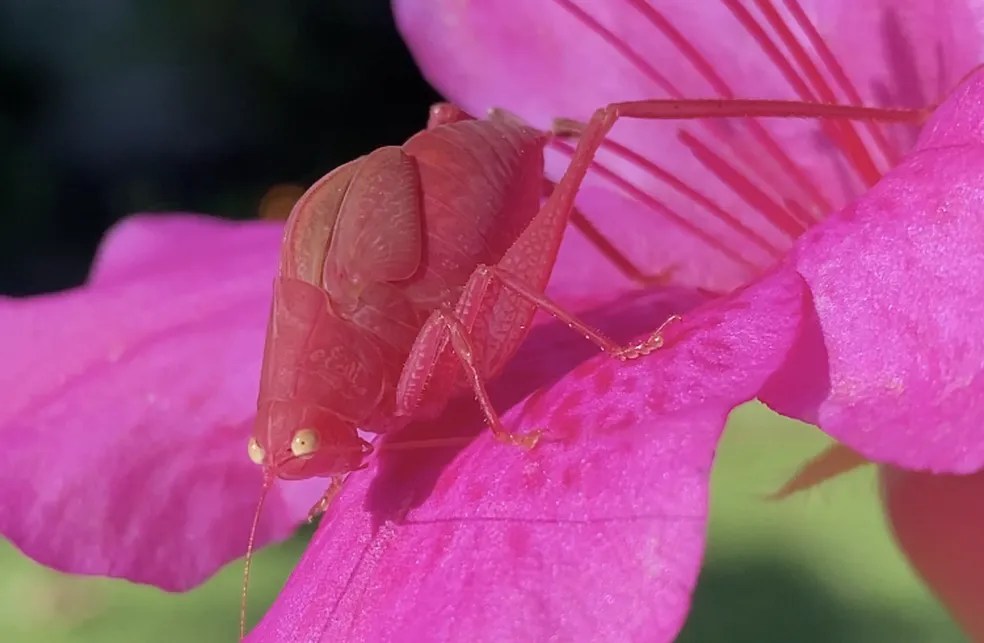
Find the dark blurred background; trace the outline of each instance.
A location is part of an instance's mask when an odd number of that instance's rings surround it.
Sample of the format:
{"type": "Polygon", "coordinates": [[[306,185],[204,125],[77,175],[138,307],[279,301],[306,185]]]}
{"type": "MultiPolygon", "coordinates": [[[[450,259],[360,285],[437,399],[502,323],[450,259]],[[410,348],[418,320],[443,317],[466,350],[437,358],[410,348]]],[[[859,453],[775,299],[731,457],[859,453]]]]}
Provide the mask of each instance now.
{"type": "Polygon", "coordinates": [[[127,214],[147,210],[194,211],[234,218],[256,217],[263,194],[278,183],[305,186],[334,167],[383,144],[398,143],[425,125],[428,106],[438,98],[419,75],[393,24],[388,0],[0,0],[0,293],[21,295],[62,289],[83,282],[96,245],[108,226],[127,214]]]}

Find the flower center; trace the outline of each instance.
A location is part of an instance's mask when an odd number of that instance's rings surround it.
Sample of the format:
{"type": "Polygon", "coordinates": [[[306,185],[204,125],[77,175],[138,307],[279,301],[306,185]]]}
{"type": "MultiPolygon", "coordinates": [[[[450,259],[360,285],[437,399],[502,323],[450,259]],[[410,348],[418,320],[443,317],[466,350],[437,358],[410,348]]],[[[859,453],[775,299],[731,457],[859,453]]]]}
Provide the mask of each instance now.
{"type": "MultiPolygon", "coordinates": [[[[908,144],[906,126],[824,119],[815,121],[816,137],[836,157],[837,181],[805,164],[791,149],[788,136],[782,138],[754,118],[727,120],[704,119],[677,124],[676,138],[702,167],[704,176],[671,171],[624,142],[607,138],[593,166],[594,174],[670,221],[747,275],[759,274],[781,258],[801,234],[851,197],[872,185],[899,160],[903,146],[908,144]]],[[[751,0],[720,0],[763,55],[764,70],[779,74],[799,100],[817,103],[863,104],[860,94],[827,42],[796,0],[751,0]]],[[[736,92],[696,43],[646,0],[622,0],[638,13],[640,24],[652,27],[696,73],[714,95],[725,100],[737,98],[736,92]]],[[[658,90],[650,97],[686,98],[683,91],[654,64],[634,38],[618,33],[572,0],[554,0],[610,46],[658,90]]],[[[570,157],[575,146],[558,139],[550,147],[570,157]]],[[[631,26],[632,34],[638,34],[638,25],[631,26]]]]}

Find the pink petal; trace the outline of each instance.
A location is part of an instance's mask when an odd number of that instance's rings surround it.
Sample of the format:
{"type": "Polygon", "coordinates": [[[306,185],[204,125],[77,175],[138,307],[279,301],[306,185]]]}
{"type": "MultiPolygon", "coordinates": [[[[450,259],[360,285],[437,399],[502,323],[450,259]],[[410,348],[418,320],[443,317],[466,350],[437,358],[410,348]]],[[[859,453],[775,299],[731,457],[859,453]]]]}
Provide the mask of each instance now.
{"type": "Polygon", "coordinates": [[[979,62],[982,49],[981,30],[984,7],[980,2],[964,0],[869,0],[863,3],[844,1],[815,0],[809,4],[820,31],[828,35],[827,42],[839,60],[849,64],[849,71],[863,101],[917,107],[931,105],[949,92],[979,62]]]}
{"type": "MultiPolygon", "coordinates": [[[[789,270],[754,288],[699,310],[667,329],[667,346],[648,357],[626,364],[597,355],[593,347],[557,324],[540,327],[498,382],[498,396],[506,424],[516,430],[547,429],[542,442],[530,453],[499,444],[483,429],[471,399],[464,399],[439,421],[441,435],[479,434],[462,449],[384,450],[368,471],[353,474],[273,608],[247,640],[260,641],[632,640],[665,641],[673,640],[686,615],[702,555],[707,507],[707,485],[715,446],[730,409],[753,396],[784,355],[804,307],[802,281],[789,270]]],[[[630,337],[661,319],[676,303],[654,301],[652,294],[632,304],[606,309],[598,325],[630,337]]],[[[428,428],[418,424],[386,442],[392,445],[428,428]]]]}
{"type": "Polygon", "coordinates": [[[881,469],[883,498],[897,540],[913,565],[973,640],[984,640],[984,612],[980,609],[984,601],[984,532],[984,472],[967,476],[939,475],[903,471],[888,467],[881,469]]]}
{"type": "MultiPolygon", "coordinates": [[[[255,402],[271,283],[282,226],[268,223],[235,224],[177,214],[169,217],[134,217],[109,234],[90,286],[46,296],[0,302],[0,339],[5,360],[0,379],[7,402],[0,411],[0,432],[6,455],[0,472],[0,532],[36,560],[64,571],[117,576],[174,590],[191,588],[243,551],[262,476],[244,454],[255,402]]],[[[295,486],[289,495],[275,489],[259,531],[261,543],[288,536],[321,490],[295,486]]]]}
{"type": "MultiPolygon", "coordinates": [[[[494,106],[503,107],[544,129],[557,115],[583,119],[608,102],[663,97],[800,98],[791,82],[723,2],[609,2],[602,0],[527,2],[488,0],[476,2],[397,0],[395,10],[399,26],[428,79],[446,96],[477,115],[494,106]],[[652,6],[700,53],[695,57],[678,45],[637,7],[652,6]]],[[[714,175],[678,139],[679,131],[688,131],[731,162],[781,208],[789,200],[816,219],[843,205],[865,187],[854,168],[815,122],[770,120],[761,123],[786,157],[774,155],[744,122],[715,123],[707,121],[666,123],[626,122],[617,126],[612,138],[662,167],[719,205],[725,216],[670,188],[639,164],[606,152],[598,160],[662,205],[642,201],[640,195],[621,195],[608,178],[590,176],[578,204],[639,263],[655,273],[674,266],[676,282],[722,291],[749,280],[791,247],[798,225],[787,216],[747,202],[714,175]],[[728,214],[738,219],[746,230],[724,220],[728,214]]],[[[877,104],[936,100],[966,72],[968,61],[975,60],[981,35],[963,2],[935,2],[930,10],[922,0],[869,3],[859,12],[854,2],[823,1],[801,3],[851,81],[851,89],[838,83],[817,52],[812,57],[838,101],[877,104]]],[[[584,253],[564,247],[557,273],[579,272],[584,253]]],[[[907,127],[884,128],[902,152],[913,140],[907,127]]],[[[557,179],[568,157],[549,154],[550,176],[557,179]]],[[[807,39],[788,12],[782,16],[805,44],[807,39]]],[[[875,153],[875,165],[884,170],[889,165],[875,153]]],[[[567,245],[575,244],[579,233],[570,233],[567,245]]]]}
{"type": "MultiPolygon", "coordinates": [[[[808,234],[795,254],[795,264],[812,290],[816,314],[786,372],[777,375],[776,385],[762,396],[779,410],[811,421],[868,458],[909,468],[926,468],[940,472],[968,473],[984,467],[984,443],[980,432],[984,422],[984,285],[980,277],[984,272],[984,226],[979,215],[984,209],[984,145],[952,145],[915,152],[862,198],[808,234]]],[[[984,91],[984,74],[962,89],[979,97],[984,91]]],[[[979,100],[974,104],[979,121],[984,123],[984,111],[979,100]]],[[[946,123],[938,121],[929,127],[940,131],[946,123]]]]}
{"type": "Polygon", "coordinates": [[[189,268],[212,274],[214,278],[236,277],[244,269],[239,260],[224,261],[223,257],[251,256],[268,264],[276,258],[283,227],[282,223],[235,222],[198,214],[136,214],[125,218],[108,230],[98,250],[87,283],[103,285],[116,281],[132,280],[145,275],[152,276],[161,272],[172,273],[189,268]]]}
{"type": "Polygon", "coordinates": [[[984,107],[980,104],[984,92],[984,75],[979,64],[946,98],[933,112],[931,117],[922,129],[916,147],[921,150],[953,146],[984,145],[984,107]]]}

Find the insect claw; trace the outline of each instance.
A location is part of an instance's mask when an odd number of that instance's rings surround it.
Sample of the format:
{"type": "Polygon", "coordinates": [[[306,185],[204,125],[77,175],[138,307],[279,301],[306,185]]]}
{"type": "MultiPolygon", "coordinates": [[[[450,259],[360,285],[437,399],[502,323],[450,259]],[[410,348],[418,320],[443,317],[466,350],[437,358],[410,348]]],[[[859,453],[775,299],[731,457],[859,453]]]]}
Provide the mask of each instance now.
{"type": "Polygon", "coordinates": [[[524,433],[513,433],[500,431],[494,434],[499,441],[512,446],[517,446],[525,450],[530,450],[535,447],[543,433],[542,429],[537,429],[524,433]]]}
{"type": "Polygon", "coordinates": [[[674,314],[667,319],[657,330],[644,340],[635,344],[626,347],[614,355],[621,361],[627,361],[646,356],[655,351],[663,347],[665,341],[663,336],[663,332],[668,325],[675,322],[681,321],[682,317],[674,314]]]}
{"type": "Polygon", "coordinates": [[[326,512],[331,503],[340,490],[344,476],[333,476],[328,488],[322,496],[313,507],[309,510],[306,521],[309,525],[321,515],[326,512]]]}
{"type": "Polygon", "coordinates": [[[328,503],[323,498],[310,509],[306,518],[306,523],[311,524],[327,510],[328,503]]]}
{"type": "Polygon", "coordinates": [[[640,273],[636,280],[644,287],[667,286],[673,279],[678,271],[678,266],[672,265],[659,273],[640,273]]]}
{"type": "Polygon", "coordinates": [[[579,136],[583,133],[587,126],[583,123],[573,119],[560,117],[562,118],[555,118],[552,122],[551,131],[555,136],[562,137],[574,137],[579,136]]]}

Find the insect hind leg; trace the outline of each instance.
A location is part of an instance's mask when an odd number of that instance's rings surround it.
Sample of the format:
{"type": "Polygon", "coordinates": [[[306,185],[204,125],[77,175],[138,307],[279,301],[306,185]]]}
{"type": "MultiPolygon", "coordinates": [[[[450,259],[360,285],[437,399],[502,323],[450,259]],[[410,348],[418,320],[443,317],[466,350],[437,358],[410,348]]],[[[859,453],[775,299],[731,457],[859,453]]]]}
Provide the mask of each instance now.
{"type": "Polygon", "coordinates": [[[573,202],[574,196],[582,183],[607,135],[618,120],[625,118],[648,120],[669,120],[707,118],[765,117],[860,120],[914,124],[923,122],[931,111],[925,109],[885,108],[777,100],[743,99],[654,99],[613,103],[597,110],[586,124],[566,118],[555,119],[551,131],[553,135],[560,137],[578,137],[578,142],[566,171],[556,185],[549,204],[556,207],[573,202]]]}
{"type": "MultiPolygon", "coordinates": [[[[663,286],[669,283],[674,271],[673,267],[657,273],[648,273],[638,266],[609,239],[577,208],[572,208],[568,222],[583,235],[587,241],[625,277],[643,287],[663,286]]],[[[552,181],[544,180],[544,192],[548,197],[556,185],[552,181]]]]}

